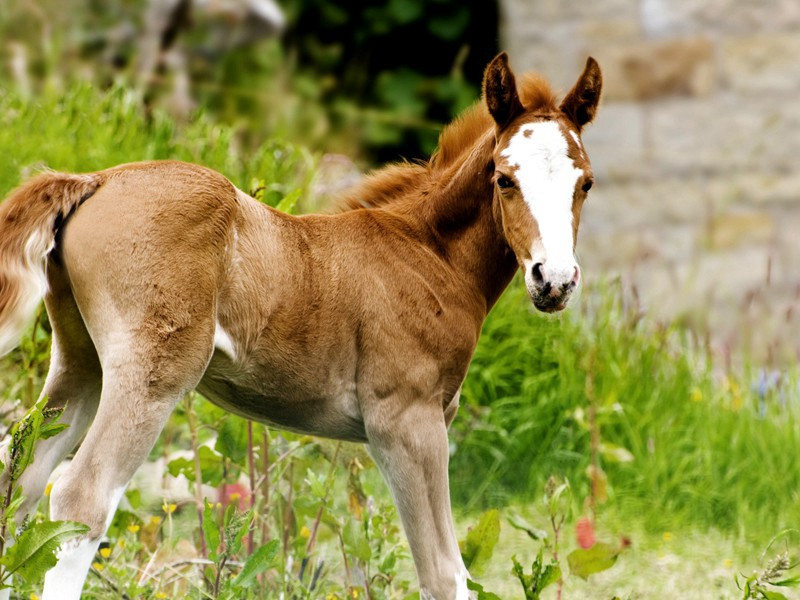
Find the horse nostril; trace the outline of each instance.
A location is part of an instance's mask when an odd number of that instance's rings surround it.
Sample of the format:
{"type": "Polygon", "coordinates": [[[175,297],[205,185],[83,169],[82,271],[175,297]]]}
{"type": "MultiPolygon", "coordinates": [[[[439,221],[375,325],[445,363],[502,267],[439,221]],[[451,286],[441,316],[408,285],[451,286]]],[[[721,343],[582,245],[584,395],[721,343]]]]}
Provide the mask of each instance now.
{"type": "Polygon", "coordinates": [[[542,269],[543,263],[539,262],[532,267],[532,275],[536,283],[541,284],[544,280],[542,269]]]}

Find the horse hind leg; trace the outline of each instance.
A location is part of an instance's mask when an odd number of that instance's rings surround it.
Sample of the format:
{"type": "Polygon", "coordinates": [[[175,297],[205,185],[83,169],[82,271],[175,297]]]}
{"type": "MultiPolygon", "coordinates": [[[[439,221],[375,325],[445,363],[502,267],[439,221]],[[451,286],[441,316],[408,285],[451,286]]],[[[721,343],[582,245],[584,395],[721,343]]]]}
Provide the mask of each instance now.
{"type": "Polygon", "coordinates": [[[95,419],[85,439],[65,473],[55,482],[50,499],[51,519],[84,522],[90,529],[86,535],[67,543],[60,551],[57,565],[46,573],[43,600],[67,600],[80,598],[84,580],[103,535],[111,522],[121,496],[134,473],[147,456],[179,399],[196,385],[205,370],[213,350],[214,321],[209,317],[206,322],[194,325],[156,350],[145,340],[130,337],[125,344],[114,343],[116,350],[103,358],[103,379],[100,403],[95,419]]]}
{"type": "MultiPolygon", "coordinates": [[[[42,392],[47,398],[47,408],[63,408],[60,423],[68,425],[67,429],[53,437],[38,442],[35,451],[35,459],[23,473],[17,483],[26,499],[16,514],[16,520],[20,521],[33,510],[44,492],[48,479],[55,468],[78,444],[94,418],[99,400],[102,374],[96,351],[65,280],[60,275],[56,264],[48,272],[50,290],[45,300],[53,333],[52,337],[50,366],[42,392]]],[[[6,490],[8,474],[7,468],[0,477],[0,489],[6,490]]]]}

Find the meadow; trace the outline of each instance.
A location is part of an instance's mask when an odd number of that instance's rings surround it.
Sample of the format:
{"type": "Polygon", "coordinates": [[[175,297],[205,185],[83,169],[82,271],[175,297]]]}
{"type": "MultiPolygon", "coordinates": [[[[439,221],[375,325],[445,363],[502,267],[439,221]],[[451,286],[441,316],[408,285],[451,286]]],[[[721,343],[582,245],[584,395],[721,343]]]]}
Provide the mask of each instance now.
{"type": "MultiPolygon", "coordinates": [[[[792,598],[800,540],[795,529],[800,523],[800,390],[796,372],[788,368],[776,379],[742,355],[728,365],[717,364],[702,333],[677,323],[652,322],[621,283],[589,272],[586,285],[567,313],[553,318],[533,312],[520,282],[515,282],[489,316],[463,390],[462,408],[451,430],[451,487],[464,553],[483,598],[705,598],[792,598]],[[598,564],[580,566],[568,558],[575,549],[604,548],[598,564]],[[512,574],[512,554],[523,572],[512,574]]],[[[85,598],[415,598],[414,569],[389,494],[367,454],[358,446],[286,434],[227,415],[193,393],[182,402],[153,451],[145,472],[134,480],[91,570],[85,598]]],[[[41,168],[84,172],[136,160],[176,158],[215,168],[266,203],[288,211],[300,211],[307,198],[319,156],[293,141],[273,137],[258,145],[242,143],[239,132],[201,112],[182,125],[158,111],[144,111],[137,96],[123,87],[100,92],[87,85],[74,85],[66,93],[46,92],[34,102],[0,91],[0,197],[41,168]]],[[[49,340],[46,315],[42,312],[17,349],[0,362],[0,431],[5,431],[35,403],[48,364],[49,340]]],[[[12,597],[35,598],[40,588],[38,575],[19,572],[12,597]]],[[[28,528],[34,529],[46,520],[46,498],[28,528]]]]}

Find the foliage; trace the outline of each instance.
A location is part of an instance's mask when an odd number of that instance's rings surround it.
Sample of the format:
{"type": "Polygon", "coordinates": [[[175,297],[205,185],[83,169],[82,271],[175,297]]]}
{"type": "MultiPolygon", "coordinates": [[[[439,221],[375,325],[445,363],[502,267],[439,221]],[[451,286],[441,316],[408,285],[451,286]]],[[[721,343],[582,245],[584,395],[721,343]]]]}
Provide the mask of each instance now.
{"type": "Polygon", "coordinates": [[[17,528],[15,517],[24,500],[23,491],[17,482],[34,459],[34,452],[37,442],[59,434],[67,425],[57,423],[62,411],[46,408],[47,397],[43,396],[11,429],[7,449],[7,455],[0,457],[0,510],[0,589],[10,586],[11,576],[22,577],[29,584],[36,584],[42,580],[46,571],[56,564],[56,552],[63,543],[88,531],[88,527],[83,524],[65,521],[43,522],[39,520],[32,522],[23,519],[22,527],[17,528]],[[15,538],[15,543],[11,546],[8,541],[15,538]]]}
{"type": "Polygon", "coordinates": [[[515,281],[489,316],[463,388],[460,414],[452,428],[451,485],[455,503],[469,507],[502,506],[518,495],[534,494],[544,486],[546,473],[557,473],[581,485],[577,495],[587,496],[590,485],[597,485],[623,513],[642,514],[651,531],[665,531],[681,523],[732,530],[751,523],[757,531],[773,531],[800,521],[800,505],[790,499],[791,490],[800,489],[800,466],[789,449],[800,446],[796,379],[789,373],[784,391],[761,398],[747,384],[754,379],[746,366],[734,370],[715,369],[707,349],[692,344],[687,332],[677,324],[665,325],[644,321],[618,284],[587,284],[571,313],[557,319],[539,316],[528,306],[523,287],[515,281]],[[598,446],[598,469],[590,479],[584,476],[592,466],[586,383],[588,374],[592,374],[597,415],[604,436],[598,446]]]}
{"type": "MultiPolygon", "coordinates": [[[[786,542],[786,549],[772,558],[767,563],[760,571],[755,571],[748,577],[743,577],[743,583],[736,577],[736,585],[743,593],[743,600],[788,600],[783,592],[788,588],[800,587],[800,574],[798,570],[800,563],[796,548],[791,548],[786,542]]],[[[800,532],[794,529],[788,529],[781,532],[772,539],[765,550],[764,554],[780,540],[787,542],[790,536],[796,537],[800,532]]]]}

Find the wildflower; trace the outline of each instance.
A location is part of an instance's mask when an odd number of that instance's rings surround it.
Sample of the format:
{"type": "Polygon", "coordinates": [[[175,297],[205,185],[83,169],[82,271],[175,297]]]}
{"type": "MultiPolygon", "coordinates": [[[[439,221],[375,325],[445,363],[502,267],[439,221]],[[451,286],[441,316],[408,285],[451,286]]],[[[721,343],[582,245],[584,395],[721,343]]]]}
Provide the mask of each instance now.
{"type": "Polygon", "coordinates": [[[588,549],[594,546],[596,540],[595,536],[594,525],[589,517],[584,516],[579,519],[576,524],[576,535],[579,546],[584,549],[588,549]]]}
{"type": "Polygon", "coordinates": [[[230,494],[229,499],[231,503],[238,503],[238,502],[241,498],[241,494],[237,492],[235,492],[230,494]]]}
{"type": "Polygon", "coordinates": [[[213,509],[215,506],[214,502],[207,502],[207,505],[209,509],[213,509]]]}
{"type": "Polygon", "coordinates": [[[356,588],[352,588],[351,591],[351,597],[355,600],[359,597],[359,593],[357,589],[356,588]]]}
{"type": "Polygon", "coordinates": [[[170,514],[174,513],[177,507],[178,506],[174,503],[169,503],[169,504],[165,502],[162,506],[162,510],[163,509],[165,513],[170,514]]]}
{"type": "Polygon", "coordinates": [[[30,593],[30,600],[40,600],[39,595],[38,597],[34,592],[30,593]]]}
{"type": "Polygon", "coordinates": [[[104,567],[104,565],[98,562],[95,562],[91,564],[93,568],[98,571],[102,571],[104,567]]]}
{"type": "Polygon", "coordinates": [[[131,524],[127,526],[127,530],[132,533],[135,534],[140,530],[140,526],[137,524],[131,524]]]}
{"type": "Polygon", "coordinates": [[[155,598],[159,599],[163,599],[167,598],[167,594],[163,592],[158,592],[155,594],[155,598]]]}
{"type": "Polygon", "coordinates": [[[149,518],[149,521],[150,525],[155,526],[159,525],[161,521],[160,517],[154,515],[149,518]]]}
{"type": "Polygon", "coordinates": [[[303,526],[300,531],[300,536],[304,538],[308,538],[310,535],[310,531],[307,526],[303,526]]]}
{"type": "Polygon", "coordinates": [[[120,539],[119,541],[118,539],[118,545],[120,549],[124,549],[126,545],[125,541],[124,539],[120,539]]]}
{"type": "Polygon", "coordinates": [[[100,555],[104,558],[106,558],[106,559],[110,557],[112,551],[110,547],[104,547],[99,550],[100,555]]]}
{"type": "Polygon", "coordinates": [[[727,569],[728,569],[732,568],[733,564],[733,563],[732,559],[728,558],[726,558],[723,563],[724,567],[727,569]]]}
{"type": "Polygon", "coordinates": [[[700,389],[696,387],[693,387],[691,391],[691,396],[690,396],[692,401],[698,403],[702,401],[703,397],[703,395],[700,389]]]}
{"type": "Polygon", "coordinates": [[[49,497],[51,493],[53,485],[52,483],[48,483],[44,491],[44,495],[47,497],[49,497]]]}
{"type": "Polygon", "coordinates": [[[668,531],[663,533],[663,540],[668,543],[672,541],[672,533],[668,531]]]}

